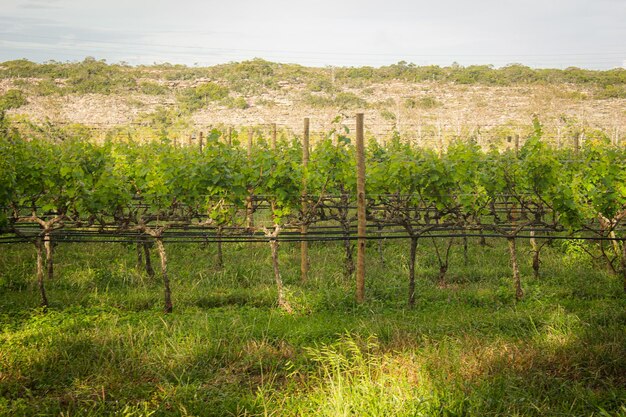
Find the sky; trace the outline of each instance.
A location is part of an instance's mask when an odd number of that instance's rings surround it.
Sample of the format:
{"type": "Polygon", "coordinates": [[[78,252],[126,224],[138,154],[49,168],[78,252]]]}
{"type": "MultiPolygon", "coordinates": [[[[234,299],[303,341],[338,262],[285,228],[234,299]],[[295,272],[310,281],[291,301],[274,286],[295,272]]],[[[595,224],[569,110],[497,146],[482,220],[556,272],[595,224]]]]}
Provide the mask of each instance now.
{"type": "Polygon", "coordinates": [[[313,66],[381,66],[403,61],[421,65],[449,65],[455,61],[461,65],[488,64],[498,67],[515,62],[533,67],[606,69],[626,66],[626,0],[385,0],[323,0],[311,1],[289,0],[176,0],[0,0],[0,62],[24,58],[34,61],[80,61],[88,55],[112,63],[146,64],[165,63],[205,66],[255,58],[313,66]]]}

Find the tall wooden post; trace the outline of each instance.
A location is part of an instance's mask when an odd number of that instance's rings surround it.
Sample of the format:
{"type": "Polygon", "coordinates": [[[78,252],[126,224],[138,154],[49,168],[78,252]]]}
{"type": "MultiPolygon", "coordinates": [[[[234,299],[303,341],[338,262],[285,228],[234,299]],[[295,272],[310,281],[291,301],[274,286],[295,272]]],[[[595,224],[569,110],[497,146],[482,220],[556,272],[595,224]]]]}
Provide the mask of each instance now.
{"type": "Polygon", "coordinates": [[[583,148],[585,145],[585,141],[586,139],[584,130],[583,130],[580,135],[579,139],[579,143],[578,144],[579,150],[583,148]]]}
{"type": "Polygon", "coordinates": [[[271,149],[274,150],[276,149],[277,135],[277,127],[276,123],[273,123],[272,126],[272,134],[271,145],[271,149]]]}
{"type": "Polygon", "coordinates": [[[201,154],[203,151],[203,133],[202,130],[199,134],[199,150],[201,154]]]}
{"type": "Polygon", "coordinates": [[[437,121],[437,128],[438,148],[438,153],[439,157],[441,157],[443,153],[443,147],[442,130],[441,121],[439,118],[437,121]]]}
{"type": "Polygon", "coordinates": [[[232,146],[232,127],[229,126],[228,129],[227,138],[227,142],[229,146],[232,146]]]}
{"type": "Polygon", "coordinates": [[[365,302],[365,262],[366,232],[365,186],[365,161],[363,124],[364,116],[363,112],[356,115],[356,142],[357,164],[357,207],[358,233],[357,256],[356,285],[356,299],[359,304],[365,302]]]}
{"type": "Polygon", "coordinates": [[[252,157],[251,156],[253,140],[253,129],[249,127],[248,132],[247,150],[248,158],[252,157]]]}
{"type": "Polygon", "coordinates": [[[520,145],[520,136],[521,135],[517,134],[515,136],[515,151],[516,155],[519,155],[520,145]]]}
{"type": "MultiPolygon", "coordinates": [[[[246,227],[251,230],[254,228],[254,206],[253,197],[254,189],[249,185],[248,192],[250,194],[246,198],[246,227]]],[[[247,153],[247,158],[249,162],[251,160],[252,144],[252,139],[253,135],[252,128],[248,128],[247,153]]]]}
{"type": "MultiPolygon", "coordinates": [[[[306,172],[309,161],[309,138],[310,131],[309,127],[310,123],[310,118],[304,118],[304,128],[302,142],[302,165],[304,170],[302,196],[302,213],[306,216],[308,207],[307,206],[307,185],[306,172]]],[[[305,283],[308,279],[309,266],[308,245],[308,241],[304,240],[301,243],[301,281],[305,283]]],[[[301,233],[304,238],[306,236],[308,229],[305,218],[301,228],[301,233]]]]}
{"type": "Polygon", "coordinates": [[[187,145],[190,146],[192,145],[193,135],[194,134],[189,134],[188,138],[188,142],[187,145]]]}

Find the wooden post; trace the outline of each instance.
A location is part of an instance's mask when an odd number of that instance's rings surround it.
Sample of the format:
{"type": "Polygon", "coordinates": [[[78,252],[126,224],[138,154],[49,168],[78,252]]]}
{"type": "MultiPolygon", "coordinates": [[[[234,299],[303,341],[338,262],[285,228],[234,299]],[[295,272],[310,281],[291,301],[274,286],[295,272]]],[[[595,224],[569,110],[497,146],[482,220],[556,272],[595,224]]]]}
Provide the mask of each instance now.
{"type": "Polygon", "coordinates": [[[579,136],[578,134],[574,136],[574,151],[576,155],[578,155],[580,150],[580,134],[579,136]]]}
{"type": "Polygon", "coordinates": [[[583,130],[580,135],[579,142],[579,150],[583,148],[584,148],[585,144],[585,139],[586,139],[584,130],[583,130]]]}
{"type": "MultiPolygon", "coordinates": [[[[253,195],[254,189],[250,187],[248,190],[249,195],[246,199],[246,227],[251,230],[254,228],[254,208],[253,195]]],[[[251,159],[252,141],[253,134],[252,132],[252,128],[248,128],[247,154],[248,161],[251,159]]]]}
{"type": "Polygon", "coordinates": [[[252,157],[251,156],[253,140],[253,130],[251,127],[248,129],[248,133],[247,150],[248,158],[252,157]]]}
{"type": "Polygon", "coordinates": [[[272,132],[271,149],[274,150],[276,149],[277,141],[277,125],[278,124],[274,123],[272,125],[272,132]]]}
{"type": "Polygon", "coordinates": [[[201,154],[203,151],[203,132],[200,132],[199,135],[199,150],[201,154]]]}
{"type": "MultiPolygon", "coordinates": [[[[309,161],[309,138],[310,131],[309,127],[310,123],[310,118],[304,118],[304,128],[302,142],[302,163],[304,170],[302,196],[302,214],[306,217],[307,212],[307,189],[306,172],[309,161]]],[[[304,240],[301,243],[301,280],[304,284],[308,279],[309,265],[308,246],[308,242],[304,240]]],[[[306,223],[305,219],[301,227],[301,234],[305,238],[308,230],[306,223]]]]}
{"type": "Polygon", "coordinates": [[[230,146],[232,146],[232,127],[228,127],[227,140],[227,144],[230,146]]]}
{"type": "Polygon", "coordinates": [[[396,128],[396,129],[399,135],[400,134],[401,128],[401,124],[400,105],[400,97],[396,96],[395,100],[396,102],[396,128]]]}
{"type": "Polygon", "coordinates": [[[188,139],[188,146],[191,146],[192,144],[193,134],[189,134],[188,139]]]}
{"type": "Polygon", "coordinates": [[[438,148],[438,153],[439,157],[441,157],[443,153],[443,147],[442,130],[441,121],[439,118],[437,121],[437,128],[438,148]]]}
{"type": "Polygon", "coordinates": [[[356,115],[356,141],[357,163],[357,210],[358,226],[357,231],[358,235],[357,254],[356,287],[356,299],[359,304],[365,302],[365,271],[366,221],[365,198],[365,161],[363,124],[364,118],[363,112],[356,115]]]}
{"type": "Polygon", "coordinates": [[[422,130],[422,125],[421,118],[419,118],[418,121],[417,133],[417,137],[416,144],[415,142],[416,147],[421,147],[423,143],[422,130]]]}
{"type": "Polygon", "coordinates": [[[520,136],[521,135],[517,134],[515,136],[515,151],[516,155],[519,155],[520,143],[520,136]]]}

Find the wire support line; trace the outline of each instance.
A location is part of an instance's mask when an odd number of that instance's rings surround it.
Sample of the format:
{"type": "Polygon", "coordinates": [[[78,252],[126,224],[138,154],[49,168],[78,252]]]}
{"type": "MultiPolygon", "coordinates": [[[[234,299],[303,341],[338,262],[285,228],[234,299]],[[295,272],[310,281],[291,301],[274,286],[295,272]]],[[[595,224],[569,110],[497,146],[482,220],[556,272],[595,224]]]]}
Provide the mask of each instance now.
{"type": "MultiPolygon", "coordinates": [[[[424,233],[379,236],[373,235],[359,236],[355,235],[345,236],[309,236],[305,235],[295,236],[283,236],[279,235],[275,237],[268,236],[224,237],[182,236],[178,239],[171,236],[163,236],[159,238],[167,243],[267,243],[273,241],[291,243],[302,242],[324,242],[355,241],[361,239],[372,241],[385,240],[399,240],[433,238],[473,238],[520,239],[524,240],[533,239],[556,240],[612,241],[626,242],[626,237],[592,236],[582,236],[546,234],[533,235],[527,234],[519,234],[511,235],[504,233],[437,233],[424,232],[424,233]]],[[[54,243],[134,243],[149,241],[154,237],[143,235],[142,236],[124,237],[113,238],[108,236],[104,238],[75,238],[53,239],[54,243]]],[[[0,244],[29,243],[42,238],[39,236],[23,237],[0,238],[0,244]]]]}

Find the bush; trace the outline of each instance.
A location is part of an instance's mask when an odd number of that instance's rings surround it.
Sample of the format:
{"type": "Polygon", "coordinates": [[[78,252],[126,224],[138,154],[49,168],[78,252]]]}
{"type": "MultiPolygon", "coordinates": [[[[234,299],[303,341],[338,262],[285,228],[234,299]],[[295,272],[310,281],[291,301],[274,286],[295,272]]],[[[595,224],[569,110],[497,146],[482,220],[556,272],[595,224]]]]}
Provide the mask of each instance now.
{"type": "Polygon", "coordinates": [[[622,85],[607,85],[602,89],[597,92],[594,97],[599,99],[620,98],[626,98],[626,86],[622,85]]]}
{"type": "Polygon", "coordinates": [[[394,122],[396,121],[396,114],[389,110],[385,109],[384,109],[380,111],[380,114],[383,119],[394,122]]]}
{"type": "Polygon", "coordinates": [[[323,79],[314,79],[308,83],[307,88],[309,91],[316,92],[323,92],[332,93],[335,89],[333,85],[329,80],[323,79]]]}
{"type": "Polygon", "coordinates": [[[303,102],[313,107],[336,107],[344,109],[350,108],[367,107],[367,101],[353,93],[349,92],[339,92],[334,98],[322,95],[305,94],[303,97],[303,102]]]}
{"type": "Polygon", "coordinates": [[[36,84],[33,90],[34,93],[40,96],[48,96],[62,93],[63,89],[56,84],[53,80],[45,79],[36,84]]]}
{"type": "Polygon", "coordinates": [[[221,100],[228,97],[229,92],[228,88],[224,87],[212,82],[207,82],[209,83],[202,84],[196,87],[183,90],[178,99],[183,109],[189,112],[192,112],[206,106],[211,102],[221,100]]]}
{"type": "Polygon", "coordinates": [[[221,101],[221,104],[227,106],[228,108],[235,109],[246,109],[250,107],[250,106],[244,97],[240,96],[235,98],[229,97],[228,97],[221,101]]]}
{"type": "Polygon", "coordinates": [[[335,100],[335,105],[343,108],[358,107],[367,107],[367,101],[353,93],[347,92],[341,92],[336,95],[335,100]]]}
{"type": "Polygon", "coordinates": [[[117,65],[108,65],[102,60],[97,60],[88,56],[82,63],[73,65],[68,68],[68,91],[80,94],[110,94],[130,89],[136,87],[136,74],[124,67],[117,65]]]}
{"type": "Polygon", "coordinates": [[[439,107],[443,104],[431,96],[425,96],[418,99],[413,98],[409,98],[405,100],[405,107],[412,109],[417,108],[426,109],[430,109],[439,107]]]}
{"type": "Polygon", "coordinates": [[[168,88],[162,85],[152,82],[145,81],[140,83],[139,88],[140,92],[144,94],[151,95],[163,95],[168,92],[168,88]]]}
{"type": "Polygon", "coordinates": [[[1,96],[0,97],[0,112],[3,112],[7,110],[20,107],[26,104],[27,100],[21,90],[11,89],[1,96]]]}

